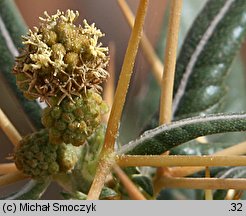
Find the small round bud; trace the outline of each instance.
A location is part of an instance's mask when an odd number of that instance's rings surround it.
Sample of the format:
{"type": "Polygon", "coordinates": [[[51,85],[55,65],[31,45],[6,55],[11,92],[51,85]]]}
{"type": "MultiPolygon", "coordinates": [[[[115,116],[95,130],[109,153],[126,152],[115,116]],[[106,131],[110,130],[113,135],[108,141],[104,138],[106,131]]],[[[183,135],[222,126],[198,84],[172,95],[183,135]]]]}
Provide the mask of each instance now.
{"type": "Polygon", "coordinates": [[[79,61],[79,55],[77,53],[73,52],[70,52],[66,54],[64,58],[65,63],[69,65],[68,66],[72,69],[73,68],[75,68],[79,61]]]}
{"type": "Polygon", "coordinates": [[[52,52],[53,50],[52,55],[53,60],[59,59],[63,59],[64,55],[66,54],[66,50],[64,46],[60,43],[55,43],[57,44],[52,45],[52,52]]]}
{"type": "Polygon", "coordinates": [[[49,128],[50,138],[50,142],[55,144],[59,144],[63,143],[70,144],[70,143],[76,146],[81,145],[86,141],[89,136],[93,133],[100,123],[102,114],[104,114],[106,110],[105,107],[106,106],[100,95],[96,93],[91,89],[87,93],[84,97],[76,97],[73,102],[66,98],[61,102],[60,106],[48,107],[46,108],[42,117],[42,122],[45,127],[49,128]]]}
{"type": "Polygon", "coordinates": [[[56,44],[57,40],[57,35],[54,31],[50,30],[49,30],[46,28],[44,28],[42,33],[43,35],[43,40],[47,45],[51,47],[52,45],[56,44]]]}
{"type": "Polygon", "coordinates": [[[25,174],[35,179],[43,178],[49,176],[54,175],[60,172],[68,172],[73,168],[76,163],[78,159],[77,154],[76,147],[69,145],[64,144],[58,145],[54,145],[49,142],[48,132],[46,128],[40,131],[25,137],[21,140],[19,145],[15,148],[14,157],[15,163],[17,168],[25,174]]]}
{"type": "Polygon", "coordinates": [[[49,153],[57,152],[58,146],[50,144],[49,141],[47,130],[42,130],[30,136],[27,136],[21,140],[19,146],[15,150],[14,156],[16,167],[20,170],[25,174],[30,176],[34,178],[39,178],[49,176],[55,174],[59,172],[59,166],[57,162],[56,163],[57,157],[51,157],[49,153]],[[44,167],[39,165],[43,163],[47,165],[44,167]],[[46,159],[49,158],[49,160],[46,159]],[[56,167],[56,169],[53,168],[56,167]]]}

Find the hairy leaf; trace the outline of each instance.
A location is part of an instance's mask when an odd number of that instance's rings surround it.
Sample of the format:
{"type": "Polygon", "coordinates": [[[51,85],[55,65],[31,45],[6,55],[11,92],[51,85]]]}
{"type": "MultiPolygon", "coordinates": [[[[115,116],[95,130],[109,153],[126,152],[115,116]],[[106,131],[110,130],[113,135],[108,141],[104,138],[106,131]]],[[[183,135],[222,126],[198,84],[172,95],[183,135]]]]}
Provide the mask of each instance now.
{"type": "MultiPolygon", "coordinates": [[[[141,128],[148,123],[156,109],[159,105],[160,91],[160,87],[150,72],[148,81],[145,80],[144,87],[145,90],[142,93],[141,97],[137,100],[133,100],[137,107],[137,112],[136,109],[132,111],[136,117],[137,121],[136,123],[140,130],[144,128],[141,128]],[[144,116],[144,118],[141,117],[144,116]]],[[[193,21],[206,1],[202,0],[191,0],[187,1],[183,1],[182,11],[180,23],[179,40],[179,49],[183,42],[186,34],[190,27],[193,21]]],[[[158,42],[156,47],[156,51],[158,55],[160,60],[163,61],[164,59],[164,53],[166,44],[167,28],[168,26],[169,6],[167,6],[163,19],[162,27],[160,31],[160,38],[158,42]]],[[[126,135],[131,132],[131,128],[127,124],[125,127],[128,129],[126,135]]],[[[157,125],[156,119],[153,126],[149,128],[153,128],[157,125]]],[[[135,123],[132,125],[136,127],[135,123]]]]}
{"type": "Polygon", "coordinates": [[[1,0],[0,3],[0,51],[1,55],[0,60],[0,71],[4,76],[8,83],[12,89],[17,99],[23,108],[23,109],[33,123],[36,128],[40,128],[42,127],[40,119],[40,108],[38,104],[34,101],[27,101],[19,90],[16,85],[15,78],[12,73],[12,69],[14,62],[15,57],[19,54],[19,50],[22,46],[21,40],[22,42],[21,35],[26,35],[26,27],[22,18],[17,8],[12,0],[1,0]]]}
{"type": "MultiPolygon", "coordinates": [[[[246,31],[246,21],[245,17],[246,11],[246,1],[242,0],[209,0],[201,12],[196,19],[187,35],[180,52],[177,62],[174,86],[173,117],[179,119],[199,115],[206,113],[216,113],[220,110],[224,102],[227,90],[225,82],[230,66],[244,39],[246,31]]],[[[158,124],[158,111],[154,116],[148,128],[152,128],[158,124]]]]}
{"type": "Polygon", "coordinates": [[[38,180],[30,180],[26,185],[21,188],[21,190],[9,196],[4,198],[4,199],[11,200],[35,200],[40,199],[44,192],[45,192],[51,181],[48,177],[47,179],[36,181],[38,180]]]}
{"type": "Polygon", "coordinates": [[[246,131],[246,114],[216,114],[212,115],[197,117],[190,118],[174,122],[168,125],[162,125],[152,130],[147,131],[139,138],[126,144],[118,153],[121,154],[149,155],[157,155],[171,149],[176,146],[201,136],[209,135],[213,134],[229,132],[235,132],[246,131]]]}
{"type": "Polygon", "coordinates": [[[225,83],[224,82],[229,68],[245,36],[246,30],[246,2],[243,0],[210,0],[206,5],[195,21],[192,28],[187,36],[181,51],[177,64],[175,83],[174,88],[175,94],[173,107],[175,116],[180,116],[184,115],[188,116],[206,113],[216,112],[223,102],[226,91],[225,83]]]}

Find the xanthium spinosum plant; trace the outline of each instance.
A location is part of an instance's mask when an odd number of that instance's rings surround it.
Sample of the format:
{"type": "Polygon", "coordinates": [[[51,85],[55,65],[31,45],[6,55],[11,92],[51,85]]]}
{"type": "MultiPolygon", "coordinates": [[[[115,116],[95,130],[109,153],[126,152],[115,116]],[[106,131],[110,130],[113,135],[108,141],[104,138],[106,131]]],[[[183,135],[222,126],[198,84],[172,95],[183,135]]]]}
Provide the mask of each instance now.
{"type": "MultiPolygon", "coordinates": [[[[63,12],[58,10],[56,14],[50,16],[46,11],[39,24],[22,37],[22,48],[20,44],[20,32],[14,32],[20,28],[23,35],[24,24],[19,23],[16,9],[12,1],[2,0],[0,4],[0,17],[4,21],[0,27],[0,45],[4,58],[0,57],[0,68],[8,81],[15,78],[17,87],[10,83],[25,112],[30,114],[30,118],[39,129],[32,133],[19,139],[13,129],[5,128],[1,119],[1,128],[15,140],[15,149],[13,155],[14,163],[6,165],[13,169],[6,171],[0,163],[0,185],[6,185],[6,179],[14,176],[18,179],[31,178],[30,182],[19,191],[3,198],[8,199],[40,199],[52,180],[56,182],[65,190],[61,193],[65,199],[178,199],[182,196],[186,199],[225,199],[245,198],[244,194],[237,192],[246,189],[240,182],[245,181],[245,158],[238,155],[245,154],[245,142],[238,142],[245,140],[246,120],[245,108],[232,108],[233,113],[228,113],[224,107],[234,105],[235,94],[243,95],[245,85],[238,82],[238,89],[229,82],[238,78],[239,71],[233,65],[233,78],[230,78],[229,69],[244,40],[246,33],[246,0],[208,0],[196,18],[187,34],[175,64],[182,0],[171,0],[168,29],[164,28],[165,36],[161,38],[157,48],[159,55],[163,50],[162,42],[166,40],[165,61],[163,79],[161,81],[163,66],[148,42],[148,38],[144,35],[142,39],[143,50],[158,80],[154,83],[150,82],[150,93],[161,84],[160,112],[155,106],[156,112],[152,118],[136,135],[136,139],[124,144],[118,137],[121,116],[143,29],[144,22],[149,0],[140,0],[129,42],[108,121],[102,116],[109,112],[109,107],[102,97],[102,85],[109,77],[108,69],[110,56],[108,47],[104,47],[100,41],[104,34],[94,25],[84,20],[82,25],[74,25],[80,13],[69,10],[63,12]],[[9,45],[11,41],[13,46],[21,47],[17,57],[9,45]],[[48,105],[42,110],[37,104],[37,99],[48,105]],[[15,20],[17,29],[12,29],[8,20],[15,20]],[[225,139],[221,136],[207,136],[224,132],[225,139]],[[242,132],[238,137],[228,132],[242,132]],[[233,99],[229,98],[231,91],[234,95],[233,99]],[[180,188],[195,189],[188,191],[180,188]],[[16,61],[13,67],[14,56],[16,61]],[[12,67],[13,73],[9,75],[12,67]]],[[[142,110],[150,109],[148,105],[158,99],[147,96],[140,105],[142,110]]],[[[124,12],[131,21],[131,13],[124,0],[119,0],[119,5],[124,6],[124,12]]]]}
{"type": "Polygon", "coordinates": [[[75,19],[80,15],[77,13],[67,9],[66,14],[57,10],[57,14],[50,16],[45,12],[45,18],[40,18],[42,22],[38,29],[36,26],[33,31],[29,30],[28,36],[23,37],[25,45],[21,54],[17,59],[14,70],[18,86],[28,100],[38,99],[45,101],[49,106],[42,111],[42,123],[47,129],[41,131],[31,136],[25,137],[15,151],[15,161],[17,168],[23,171],[24,173],[33,177],[43,177],[58,173],[60,171],[66,172],[73,168],[77,158],[75,149],[66,146],[65,144],[77,146],[83,145],[88,138],[93,134],[101,122],[101,115],[107,112],[107,106],[100,95],[101,88],[99,84],[103,82],[108,77],[108,73],[105,69],[108,63],[108,48],[99,43],[98,39],[103,36],[100,30],[96,28],[94,24],[90,25],[84,19],[84,27],[74,25],[75,19]]]}

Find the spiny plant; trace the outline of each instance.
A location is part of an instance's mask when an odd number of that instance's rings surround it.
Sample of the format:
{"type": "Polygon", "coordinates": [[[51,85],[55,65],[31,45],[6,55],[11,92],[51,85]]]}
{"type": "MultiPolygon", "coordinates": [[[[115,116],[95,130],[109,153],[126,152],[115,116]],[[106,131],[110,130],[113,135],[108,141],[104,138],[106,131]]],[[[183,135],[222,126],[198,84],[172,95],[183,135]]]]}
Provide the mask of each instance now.
{"type": "Polygon", "coordinates": [[[225,113],[222,105],[226,104],[228,88],[226,83],[230,67],[241,46],[246,34],[246,2],[242,0],[209,0],[196,18],[185,39],[176,63],[177,46],[182,0],[171,1],[165,52],[164,71],[162,76],[163,66],[144,35],[141,42],[142,31],[149,0],[140,0],[134,25],[129,9],[123,0],[118,0],[133,27],[108,121],[102,116],[109,110],[101,95],[103,90],[101,85],[108,77],[107,67],[109,62],[108,47],[103,47],[99,40],[104,35],[94,24],[89,25],[85,19],[82,26],[73,24],[79,14],[70,10],[63,12],[58,11],[55,15],[48,15],[45,11],[45,18],[40,18],[41,24],[22,38],[23,47],[16,35],[23,34],[23,24],[18,22],[18,14],[11,1],[0,1],[0,13],[6,35],[1,28],[0,49],[4,55],[1,59],[1,70],[12,85],[15,77],[18,88],[13,87],[27,113],[31,110],[30,117],[38,131],[22,138],[12,126],[6,127],[6,122],[10,125],[6,116],[1,112],[1,126],[15,146],[13,157],[14,163],[0,164],[0,186],[26,178],[32,179],[21,190],[2,199],[39,199],[48,187],[51,181],[55,181],[65,190],[61,193],[65,199],[225,199],[245,199],[242,192],[245,188],[245,156],[245,142],[236,144],[237,138],[231,132],[246,132],[246,113],[225,113]],[[161,91],[160,107],[147,123],[139,137],[123,145],[117,137],[122,113],[137,51],[140,41],[151,65],[157,81],[160,85],[161,91]],[[44,101],[48,106],[40,112],[36,99],[44,101]],[[220,136],[207,136],[223,132],[229,141],[225,142],[220,136]],[[16,20],[17,24],[15,29],[6,21],[10,18],[16,20]],[[12,47],[21,47],[20,53],[12,47]],[[16,61],[13,67],[13,60],[16,55],[16,61]],[[201,189],[197,193],[195,189],[201,189]]]}

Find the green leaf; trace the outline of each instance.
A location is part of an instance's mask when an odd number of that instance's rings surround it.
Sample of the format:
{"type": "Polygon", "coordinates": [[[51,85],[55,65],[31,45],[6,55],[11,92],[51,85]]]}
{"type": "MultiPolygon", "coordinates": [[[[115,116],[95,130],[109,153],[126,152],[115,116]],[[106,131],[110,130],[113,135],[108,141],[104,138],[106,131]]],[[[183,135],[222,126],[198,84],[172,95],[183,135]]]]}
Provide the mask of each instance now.
{"type": "Polygon", "coordinates": [[[26,34],[26,27],[22,18],[17,8],[12,0],[1,0],[0,3],[0,51],[1,55],[0,60],[0,71],[4,76],[4,77],[10,86],[14,93],[21,106],[22,106],[24,111],[30,119],[36,128],[42,128],[40,117],[40,108],[36,101],[29,101],[25,99],[25,98],[19,90],[16,85],[15,78],[12,73],[12,69],[14,64],[14,59],[19,53],[18,49],[22,47],[22,41],[21,36],[26,34]]]}
{"type": "Polygon", "coordinates": [[[136,174],[140,174],[141,173],[139,169],[139,167],[126,167],[125,166],[124,171],[129,177],[136,174]]]}
{"type": "Polygon", "coordinates": [[[132,176],[131,175],[131,180],[136,184],[142,188],[149,196],[153,196],[154,192],[153,191],[153,187],[152,180],[148,177],[140,174],[136,174],[132,176]]]}
{"type": "Polygon", "coordinates": [[[216,153],[216,152],[224,149],[229,147],[233,145],[234,144],[228,143],[201,143],[196,140],[192,140],[192,141],[182,144],[170,150],[170,155],[210,155],[216,153]]]}
{"type": "Polygon", "coordinates": [[[177,62],[177,66],[174,89],[175,93],[173,110],[176,117],[184,116],[191,116],[198,115],[202,113],[213,113],[217,111],[223,103],[224,97],[226,93],[225,79],[232,62],[242,43],[246,33],[246,21],[245,17],[246,11],[246,1],[242,0],[210,0],[206,5],[195,21],[185,40],[177,62]]]}
{"type": "MultiPolygon", "coordinates": [[[[246,110],[246,87],[245,72],[243,68],[243,64],[241,60],[239,55],[233,63],[231,69],[232,73],[230,73],[226,81],[229,90],[225,98],[225,102],[222,108],[222,112],[224,113],[239,112],[246,110]]],[[[227,142],[236,143],[243,142],[246,138],[246,134],[244,133],[240,133],[233,136],[230,135],[232,134],[223,134],[209,137],[209,142],[219,142],[223,143],[227,142]]]]}
{"type": "Polygon", "coordinates": [[[214,115],[203,116],[190,118],[174,122],[168,125],[162,125],[152,130],[147,131],[141,136],[137,139],[126,144],[117,154],[153,155],[157,155],[171,149],[176,146],[196,138],[200,136],[204,136],[213,134],[229,132],[237,132],[246,131],[246,114],[216,114],[214,115]]]}
{"type": "MultiPolygon", "coordinates": [[[[133,99],[128,100],[126,106],[130,105],[123,114],[119,135],[119,139],[121,143],[125,143],[139,135],[144,126],[150,122],[148,121],[152,118],[152,114],[156,111],[157,106],[159,108],[160,88],[153,75],[150,71],[148,75],[142,84],[144,86],[138,96],[133,99]]],[[[180,47],[188,30],[196,16],[199,12],[205,2],[204,0],[190,0],[186,1],[183,1],[182,12],[180,23],[179,40],[179,47],[180,47]]],[[[168,24],[169,10],[169,5],[167,5],[165,11],[164,15],[162,18],[162,24],[161,26],[159,40],[156,46],[156,51],[158,55],[160,60],[163,61],[164,57],[164,53],[166,42],[167,28],[168,24]]],[[[148,129],[156,127],[158,123],[155,119],[154,125],[149,127],[148,129]]],[[[167,3],[170,4],[170,2],[167,3]]]]}
{"type": "MultiPolygon", "coordinates": [[[[246,168],[244,167],[233,167],[222,171],[218,173],[215,177],[220,178],[245,178],[246,176],[246,168]]],[[[214,193],[213,198],[216,200],[220,200],[225,198],[227,191],[228,190],[215,190],[214,193]]]]}
{"type": "MultiPolygon", "coordinates": [[[[180,23],[179,38],[179,49],[182,44],[188,31],[194,20],[206,2],[206,0],[189,0],[187,1],[183,1],[182,11],[180,23]]],[[[162,27],[160,35],[160,40],[159,40],[156,48],[158,56],[162,61],[164,58],[166,42],[167,29],[168,25],[168,20],[170,8],[170,1],[169,4],[166,8],[165,14],[164,14],[162,27]]]]}
{"type": "Polygon", "coordinates": [[[61,192],[61,196],[62,195],[64,199],[71,200],[85,200],[87,199],[87,195],[79,191],[75,191],[74,193],[61,192]]]}
{"type": "Polygon", "coordinates": [[[100,195],[99,199],[102,200],[109,200],[114,199],[120,196],[119,195],[119,194],[112,189],[107,187],[103,187],[103,188],[100,195]]]}
{"type": "Polygon", "coordinates": [[[199,190],[183,189],[163,189],[165,190],[161,190],[161,191],[157,197],[157,200],[195,200],[196,198],[196,191],[198,191],[199,190]]]}
{"type": "Polygon", "coordinates": [[[34,180],[32,180],[22,187],[21,190],[7,197],[4,197],[4,199],[9,200],[36,200],[41,198],[41,197],[48,187],[51,181],[48,177],[47,179],[39,180],[40,181],[34,180]]]}
{"type": "MultiPolygon", "coordinates": [[[[177,119],[185,118],[193,116],[201,115],[205,113],[218,113],[223,105],[227,91],[226,83],[225,83],[228,72],[234,58],[239,50],[245,36],[246,30],[246,21],[245,17],[246,11],[246,1],[242,0],[209,0],[194,22],[190,30],[187,35],[180,52],[177,62],[176,67],[174,87],[173,117],[177,119]]],[[[148,129],[154,125],[158,125],[158,111],[153,117],[152,124],[147,126],[148,129]]]]}

